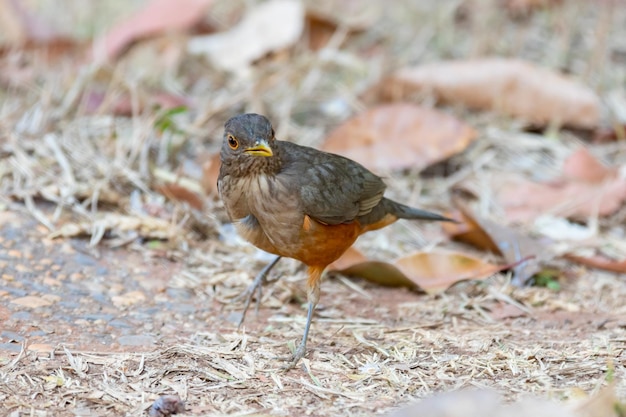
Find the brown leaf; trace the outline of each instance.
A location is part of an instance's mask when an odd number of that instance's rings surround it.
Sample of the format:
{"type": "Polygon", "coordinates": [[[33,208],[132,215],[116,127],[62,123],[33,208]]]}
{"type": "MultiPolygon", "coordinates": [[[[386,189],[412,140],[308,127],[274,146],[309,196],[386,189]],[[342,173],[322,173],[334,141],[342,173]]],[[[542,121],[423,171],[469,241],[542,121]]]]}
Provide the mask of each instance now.
{"type": "Polygon", "coordinates": [[[458,282],[466,280],[482,280],[507,267],[491,264],[480,259],[461,253],[437,252],[417,252],[399,259],[393,262],[404,274],[426,292],[431,293],[441,292],[458,282]]]}
{"type": "Polygon", "coordinates": [[[153,0],[128,19],[119,23],[106,33],[102,41],[105,48],[104,60],[113,60],[123,53],[130,45],[138,40],[170,32],[185,32],[203,20],[212,0],[153,0]]]}
{"type": "Polygon", "coordinates": [[[389,263],[378,261],[369,261],[361,252],[356,249],[351,247],[341,257],[328,267],[328,271],[335,271],[339,272],[343,275],[357,277],[381,285],[393,287],[415,287],[415,283],[409,279],[397,268],[393,265],[389,263]]]}
{"type": "Polygon", "coordinates": [[[600,101],[597,95],[589,88],[563,75],[521,60],[494,58],[476,60],[440,62],[417,67],[401,69],[381,84],[382,95],[391,98],[409,93],[431,93],[440,101],[454,104],[460,103],[471,108],[489,110],[520,118],[533,124],[540,125],[555,123],[583,128],[593,128],[598,125],[600,113],[600,101]]]}
{"type": "Polygon", "coordinates": [[[462,209],[452,214],[448,213],[446,215],[458,221],[458,223],[446,222],[441,224],[442,228],[447,235],[454,240],[466,243],[480,249],[501,255],[501,253],[498,247],[491,238],[470,215],[466,215],[462,209]]]}
{"type": "Polygon", "coordinates": [[[626,273],[626,259],[620,260],[611,259],[603,255],[585,256],[580,256],[572,254],[566,254],[564,257],[569,260],[589,267],[605,270],[618,273],[626,273]]]}
{"type": "Polygon", "coordinates": [[[484,279],[507,267],[495,265],[461,253],[437,252],[417,252],[397,259],[390,263],[386,262],[369,260],[356,249],[351,248],[345,254],[329,267],[330,271],[337,271],[345,275],[359,277],[383,285],[412,287],[416,286],[429,293],[436,293],[444,291],[451,286],[460,281],[467,280],[479,280],[484,279]]]}
{"type": "Polygon", "coordinates": [[[512,268],[514,276],[513,281],[519,285],[523,285],[535,274],[540,271],[541,265],[552,259],[554,255],[543,242],[522,234],[518,231],[475,215],[469,207],[456,200],[455,205],[461,212],[454,218],[462,223],[449,225],[451,224],[442,224],[444,231],[455,240],[461,241],[502,256],[508,264],[513,265],[512,268]]]}
{"type": "Polygon", "coordinates": [[[587,148],[581,147],[572,153],[564,162],[562,170],[564,177],[569,179],[590,182],[599,182],[609,178],[617,173],[617,169],[608,168],[599,161],[589,152],[587,148]]]}
{"type": "Polygon", "coordinates": [[[384,170],[409,168],[422,169],[432,164],[446,159],[464,150],[476,137],[476,131],[466,123],[447,114],[434,110],[407,103],[398,103],[375,107],[350,119],[331,132],[322,145],[322,150],[339,154],[355,160],[371,170],[384,170]]]}
{"type": "Polygon", "coordinates": [[[174,200],[186,202],[192,207],[199,210],[203,208],[204,203],[202,197],[194,190],[185,187],[184,184],[178,183],[169,183],[155,186],[156,191],[159,192],[169,198],[174,200]]]}
{"type": "Polygon", "coordinates": [[[217,186],[217,182],[219,174],[221,163],[220,154],[221,153],[217,152],[208,157],[202,166],[202,173],[201,184],[206,194],[211,195],[217,195],[218,191],[217,186]]]}
{"type": "Polygon", "coordinates": [[[245,71],[254,61],[259,59],[271,52],[280,50],[293,45],[301,36],[304,26],[304,7],[300,2],[289,0],[272,0],[258,5],[249,12],[240,23],[228,31],[210,35],[194,37],[188,43],[188,53],[205,55],[216,67],[224,70],[236,72],[245,71]]]}
{"type": "Polygon", "coordinates": [[[565,163],[563,177],[554,181],[543,183],[537,183],[516,175],[506,174],[496,176],[493,183],[496,199],[505,211],[508,219],[514,222],[528,222],[543,214],[552,214],[574,219],[585,220],[596,213],[600,216],[609,216],[621,208],[626,200],[626,178],[621,178],[616,170],[603,167],[593,158],[584,151],[577,151],[571,155],[565,163]]]}

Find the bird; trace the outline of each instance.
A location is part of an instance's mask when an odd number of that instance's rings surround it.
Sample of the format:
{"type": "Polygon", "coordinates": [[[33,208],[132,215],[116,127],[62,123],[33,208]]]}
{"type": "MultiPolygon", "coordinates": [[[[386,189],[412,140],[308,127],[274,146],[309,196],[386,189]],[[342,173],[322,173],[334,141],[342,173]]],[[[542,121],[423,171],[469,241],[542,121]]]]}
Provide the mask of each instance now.
{"type": "Polygon", "coordinates": [[[262,286],[271,270],[282,257],[293,258],[308,266],[306,283],[308,307],[304,332],[300,343],[291,356],[287,368],[295,366],[304,357],[314,312],[320,298],[320,282],[326,267],[339,258],[362,234],[388,226],[399,219],[441,221],[455,221],[441,215],[402,204],[385,197],[386,186],[382,179],[357,162],[339,155],[276,139],[271,122],[263,115],[248,113],[232,117],[225,123],[222,146],[220,152],[221,167],[218,177],[218,191],[228,216],[239,235],[258,248],[276,256],[256,277],[244,294],[247,298],[239,326],[243,322],[254,292],[258,290],[257,309],[260,302],[262,286]]]}

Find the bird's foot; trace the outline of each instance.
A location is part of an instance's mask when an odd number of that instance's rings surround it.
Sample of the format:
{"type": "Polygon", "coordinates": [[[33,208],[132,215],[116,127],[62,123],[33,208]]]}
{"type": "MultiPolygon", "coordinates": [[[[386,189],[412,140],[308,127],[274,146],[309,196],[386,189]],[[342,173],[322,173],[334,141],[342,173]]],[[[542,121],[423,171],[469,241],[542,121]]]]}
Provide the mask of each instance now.
{"type": "Polygon", "coordinates": [[[295,367],[301,359],[305,357],[306,351],[306,345],[300,344],[296,350],[295,350],[291,356],[279,358],[287,363],[280,368],[284,371],[290,370],[295,367]]]}

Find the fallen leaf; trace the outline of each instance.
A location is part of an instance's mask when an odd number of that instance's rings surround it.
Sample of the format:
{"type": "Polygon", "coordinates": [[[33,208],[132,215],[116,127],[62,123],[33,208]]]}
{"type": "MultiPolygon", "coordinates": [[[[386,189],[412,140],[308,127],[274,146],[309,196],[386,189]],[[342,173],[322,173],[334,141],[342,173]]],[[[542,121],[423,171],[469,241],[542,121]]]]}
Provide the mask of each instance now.
{"type": "Polygon", "coordinates": [[[301,2],[292,0],[272,0],[258,5],[245,15],[241,22],[228,31],[209,35],[193,37],[188,43],[188,52],[192,54],[203,55],[214,65],[223,70],[235,72],[242,72],[248,69],[249,65],[271,52],[286,48],[294,44],[301,36],[304,26],[304,8],[301,2]]]}
{"type": "Polygon", "coordinates": [[[16,304],[24,307],[31,308],[47,307],[54,303],[50,300],[46,299],[42,297],[34,296],[25,296],[11,300],[11,304],[16,304]]]}
{"type": "Polygon", "coordinates": [[[616,174],[617,170],[606,167],[591,154],[587,148],[581,147],[572,153],[564,162],[562,170],[565,178],[572,180],[577,180],[591,182],[597,182],[602,181],[616,174]]]}
{"type": "Polygon", "coordinates": [[[208,157],[202,166],[202,173],[201,184],[206,194],[211,195],[218,195],[217,182],[218,178],[221,164],[220,154],[217,152],[208,157]]]}
{"type": "Polygon", "coordinates": [[[609,271],[619,273],[626,273],[626,259],[618,260],[609,258],[603,255],[585,256],[580,256],[573,254],[567,254],[563,256],[569,260],[576,263],[590,267],[609,271]]]}
{"type": "Polygon", "coordinates": [[[421,288],[428,293],[437,293],[445,290],[458,282],[466,280],[482,280],[506,268],[506,266],[495,265],[462,253],[440,252],[417,252],[394,261],[394,265],[421,288]]]}
{"type": "Polygon", "coordinates": [[[553,259],[555,255],[544,242],[523,234],[511,228],[480,217],[471,212],[470,208],[456,199],[454,203],[459,210],[459,214],[454,217],[460,224],[442,224],[443,229],[452,239],[466,243],[502,256],[508,264],[512,265],[513,282],[520,286],[524,284],[541,269],[542,265],[553,259]]]}
{"type": "Polygon", "coordinates": [[[204,203],[202,199],[198,194],[191,190],[187,188],[183,185],[175,183],[169,183],[155,186],[155,190],[160,193],[164,195],[170,199],[179,201],[186,202],[192,207],[198,210],[202,210],[204,203]]]}
{"type": "Polygon", "coordinates": [[[356,249],[351,248],[341,257],[329,266],[329,271],[337,271],[344,275],[362,278],[381,285],[392,286],[418,287],[428,293],[435,293],[442,292],[456,283],[465,280],[482,280],[508,267],[506,266],[494,265],[474,257],[460,253],[444,252],[418,252],[396,259],[390,263],[370,260],[356,249]]]}
{"type": "Polygon", "coordinates": [[[366,111],[346,121],[329,134],[322,145],[322,150],[342,155],[358,162],[370,169],[377,171],[395,169],[413,168],[419,170],[463,151],[476,137],[476,131],[466,123],[443,112],[406,103],[397,103],[379,106],[366,111]]]}
{"type": "Polygon", "coordinates": [[[203,20],[212,0],[153,0],[132,16],[116,25],[106,33],[101,41],[104,45],[104,57],[95,57],[99,60],[113,60],[123,53],[132,43],[142,39],[170,32],[185,32],[203,20]]]}
{"type": "Polygon", "coordinates": [[[477,248],[501,255],[501,252],[490,236],[486,233],[471,215],[464,212],[467,210],[459,210],[453,213],[446,213],[446,216],[454,219],[458,223],[449,222],[445,222],[441,224],[442,229],[448,236],[454,240],[466,243],[477,248]]]}
{"type": "Polygon", "coordinates": [[[356,249],[351,247],[341,257],[328,267],[328,271],[336,271],[346,276],[357,277],[381,285],[392,287],[415,287],[415,283],[402,273],[398,268],[391,264],[385,262],[368,260],[361,252],[356,249]]]}
{"type": "Polygon", "coordinates": [[[204,204],[203,197],[204,190],[202,184],[190,178],[184,177],[172,172],[159,168],[154,168],[152,172],[155,179],[162,183],[155,185],[155,189],[170,199],[187,202],[192,207],[201,210],[204,204]]]}
{"type": "Polygon", "coordinates": [[[580,150],[573,153],[565,162],[562,177],[550,182],[538,183],[513,174],[504,174],[495,176],[492,185],[497,200],[505,212],[508,219],[513,222],[528,222],[546,214],[564,217],[577,220],[585,220],[596,214],[601,217],[608,216],[618,211],[626,201],[626,179],[615,169],[603,167],[585,150],[580,150]]]}
{"type": "Polygon", "coordinates": [[[566,76],[521,60],[494,58],[476,60],[440,62],[411,68],[401,69],[380,84],[381,95],[387,98],[395,98],[416,93],[430,93],[443,102],[464,105],[471,108],[495,111],[521,119],[536,125],[545,125],[553,123],[583,128],[593,128],[598,125],[600,114],[600,100],[593,90],[566,76]]]}

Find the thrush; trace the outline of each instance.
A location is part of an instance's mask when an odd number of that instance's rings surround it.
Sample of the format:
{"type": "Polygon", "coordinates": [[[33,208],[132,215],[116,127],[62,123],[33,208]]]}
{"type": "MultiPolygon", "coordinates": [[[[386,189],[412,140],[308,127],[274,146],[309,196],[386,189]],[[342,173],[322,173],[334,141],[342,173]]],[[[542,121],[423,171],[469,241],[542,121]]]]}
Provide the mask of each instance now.
{"type": "Polygon", "coordinates": [[[221,165],[218,181],[218,189],[228,215],[241,237],[264,251],[277,255],[258,275],[246,293],[247,298],[240,324],[243,320],[255,290],[259,291],[258,304],[262,285],[270,271],[281,257],[293,258],[306,265],[308,278],[306,283],[308,306],[306,322],[302,339],[291,359],[292,367],[304,356],[314,311],[320,297],[320,281],[325,268],[339,258],[361,234],[387,226],[400,219],[440,221],[454,221],[441,215],[405,205],[384,197],[386,186],[381,178],[358,163],[345,157],[289,142],[276,139],[271,123],[266,117],[256,114],[244,114],[233,117],[226,122],[221,151],[221,165]]]}

